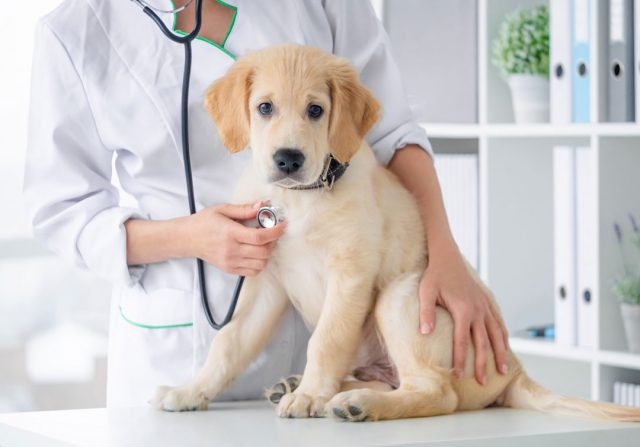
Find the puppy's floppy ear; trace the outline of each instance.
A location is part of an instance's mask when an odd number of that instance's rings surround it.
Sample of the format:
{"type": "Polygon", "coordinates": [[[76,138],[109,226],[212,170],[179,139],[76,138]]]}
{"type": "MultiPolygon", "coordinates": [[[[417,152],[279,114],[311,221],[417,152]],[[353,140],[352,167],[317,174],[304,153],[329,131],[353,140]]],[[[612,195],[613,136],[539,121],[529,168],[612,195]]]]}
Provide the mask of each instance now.
{"type": "Polygon", "coordinates": [[[231,67],[225,76],[216,81],[205,93],[205,106],[212,118],[220,134],[222,142],[227,149],[233,153],[241,151],[249,144],[250,120],[248,105],[253,67],[247,60],[240,60],[231,67]]]}
{"type": "Polygon", "coordinates": [[[331,112],[329,124],[329,139],[331,154],[342,163],[348,162],[359,149],[366,134],[379,119],[380,104],[369,90],[361,83],[355,70],[347,60],[337,58],[329,65],[329,77],[328,82],[331,99],[331,112]]]}

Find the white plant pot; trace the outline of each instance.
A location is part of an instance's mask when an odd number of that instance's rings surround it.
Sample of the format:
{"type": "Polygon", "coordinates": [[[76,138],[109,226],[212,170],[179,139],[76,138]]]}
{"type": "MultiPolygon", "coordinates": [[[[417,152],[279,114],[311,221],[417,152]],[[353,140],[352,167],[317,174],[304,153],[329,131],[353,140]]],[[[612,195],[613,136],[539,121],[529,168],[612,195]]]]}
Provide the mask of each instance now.
{"type": "Polygon", "coordinates": [[[630,352],[636,353],[640,353],[640,305],[629,304],[623,302],[621,305],[621,313],[626,334],[628,348],[630,352]]]}
{"type": "Polygon", "coordinates": [[[549,81],[541,76],[522,74],[514,74],[509,77],[508,82],[511,89],[513,108],[516,123],[545,123],[549,122],[549,81]]]}

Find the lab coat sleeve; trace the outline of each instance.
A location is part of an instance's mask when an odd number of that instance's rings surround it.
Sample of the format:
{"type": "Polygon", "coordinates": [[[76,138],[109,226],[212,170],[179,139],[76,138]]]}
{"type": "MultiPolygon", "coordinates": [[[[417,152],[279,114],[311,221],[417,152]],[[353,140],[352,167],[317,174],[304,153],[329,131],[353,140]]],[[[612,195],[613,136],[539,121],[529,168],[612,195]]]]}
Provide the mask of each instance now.
{"type": "Polygon", "coordinates": [[[67,50],[46,22],[38,23],[33,61],[24,188],[25,207],[35,237],[55,253],[79,266],[84,267],[116,284],[130,284],[138,280],[144,271],[144,266],[126,266],[126,237],[124,222],[130,218],[149,218],[138,210],[119,206],[119,192],[111,183],[112,160],[113,152],[105,147],[98,133],[82,80],[67,50]]]}
{"type": "Polygon", "coordinates": [[[379,163],[388,164],[396,150],[410,144],[417,144],[433,156],[432,147],[423,128],[417,124],[410,110],[399,70],[391,54],[390,43],[382,24],[377,18],[369,0],[324,0],[324,6],[334,39],[333,53],[350,60],[359,72],[361,80],[374,94],[382,106],[382,118],[368,134],[367,141],[374,151],[379,163]]]}

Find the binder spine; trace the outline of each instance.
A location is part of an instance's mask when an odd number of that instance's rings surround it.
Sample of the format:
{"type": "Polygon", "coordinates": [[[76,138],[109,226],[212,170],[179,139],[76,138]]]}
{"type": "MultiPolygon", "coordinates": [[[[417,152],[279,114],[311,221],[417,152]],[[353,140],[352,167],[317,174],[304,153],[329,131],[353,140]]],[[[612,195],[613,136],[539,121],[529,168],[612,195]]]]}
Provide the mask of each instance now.
{"type": "Polygon", "coordinates": [[[572,76],[573,80],[572,85],[572,117],[574,122],[581,123],[586,123],[590,122],[590,82],[591,76],[590,53],[590,4],[589,0],[573,0],[573,21],[572,34],[573,38],[572,59],[572,76]]]}
{"type": "Polygon", "coordinates": [[[609,0],[609,21],[608,78],[608,117],[610,122],[629,122],[634,120],[635,111],[634,102],[634,66],[633,5],[633,0],[609,0]]]}
{"type": "Polygon", "coordinates": [[[571,0],[555,0],[550,3],[550,56],[551,60],[550,71],[551,122],[563,124],[570,123],[572,119],[571,84],[572,61],[571,56],[572,37],[571,30],[571,0]]]}
{"type": "Polygon", "coordinates": [[[594,155],[591,147],[578,147],[576,151],[576,253],[577,265],[576,274],[578,319],[577,323],[578,331],[578,346],[590,348],[595,348],[596,344],[597,291],[594,287],[594,279],[597,274],[596,258],[597,224],[596,226],[597,213],[595,207],[596,194],[594,180],[594,155]]]}
{"type": "Polygon", "coordinates": [[[574,346],[577,341],[577,329],[576,325],[577,317],[576,286],[576,182],[575,147],[554,147],[553,159],[554,187],[554,271],[555,297],[554,301],[555,317],[555,336],[557,345],[574,346]]]}
{"type": "Polygon", "coordinates": [[[640,122],[640,0],[634,0],[634,21],[633,25],[634,31],[634,51],[635,55],[633,67],[630,71],[635,81],[634,83],[635,87],[635,118],[637,122],[640,122]]]}

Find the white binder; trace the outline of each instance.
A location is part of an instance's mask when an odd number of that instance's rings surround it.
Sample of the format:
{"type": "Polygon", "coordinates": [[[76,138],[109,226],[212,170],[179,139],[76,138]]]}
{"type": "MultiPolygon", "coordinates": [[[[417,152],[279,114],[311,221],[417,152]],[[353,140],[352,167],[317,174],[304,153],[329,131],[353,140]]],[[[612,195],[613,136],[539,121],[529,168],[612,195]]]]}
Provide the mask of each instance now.
{"type": "Polygon", "coordinates": [[[622,382],[620,388],[620,402],[618,402],[622,405],[628,405],[627,399],[628,393],[629,384],[625,382],[622,382]]]}
{"type": "Polygon", "coordinates": [[[637,405],[635,401],[635,391],[636,385],[635,385],[631,383],[629,385],[628,383],[627,394],[627,405],[631,406],[635,406],[637,405]]]}
{"type": "Polygon", "coordinates": [[[613,403],[618,404],[620,404],[621,400],[621,382],[616,381],[615,383],[614,381],[613,394],[613,403]]]}
{"type": "Polygon", "coordinates": [[[556,343],[568,346],[576,346],[577,338],[577,330],[576,255],[576,151],[574,147],[559,146],[554,148],[553,157],[554,215],[554,283],[555,335],[556,343]]]}
{"type": "Polygon", "coordinates": [[[634,45],[635,53],[635,61],[633,70],[635,74],[635,117],[637,122],[640,122],[640,0],[635,0],[634,5],[634,25],[635,41],[634,45]]]}
{"type": "Polygon", "coordinates": [[[479,215],[478,158],[477,154],[435,154],[435,165],[441,187],[445,207],[450,224],[452,234],[462,253],[472,266],[477,269],[479,262],[479,215]]]}
{"type": "Polygon", "coordinates": [[[572,90],[571,79],[572,55],[571,51],[572,45],[572,18],[571,14],[572,8],[571,0],[554,0],[549,3],[550,11],[550,113],[552,123],[568,123],[572,121],[572,100],[571,96],[572,90]]]}
{"type": "Polygon", "coordinates": [[[576,266],[578,333],[577,342],[580,347],[595,348],[596,333],[597,299],[594,279],[597,273],[596,258],[597,228],[596,224],[597,216],[595,205],[596,200],[594,159],[595,155],[590,147],[577,147],[576,153],[576,266]]]}

